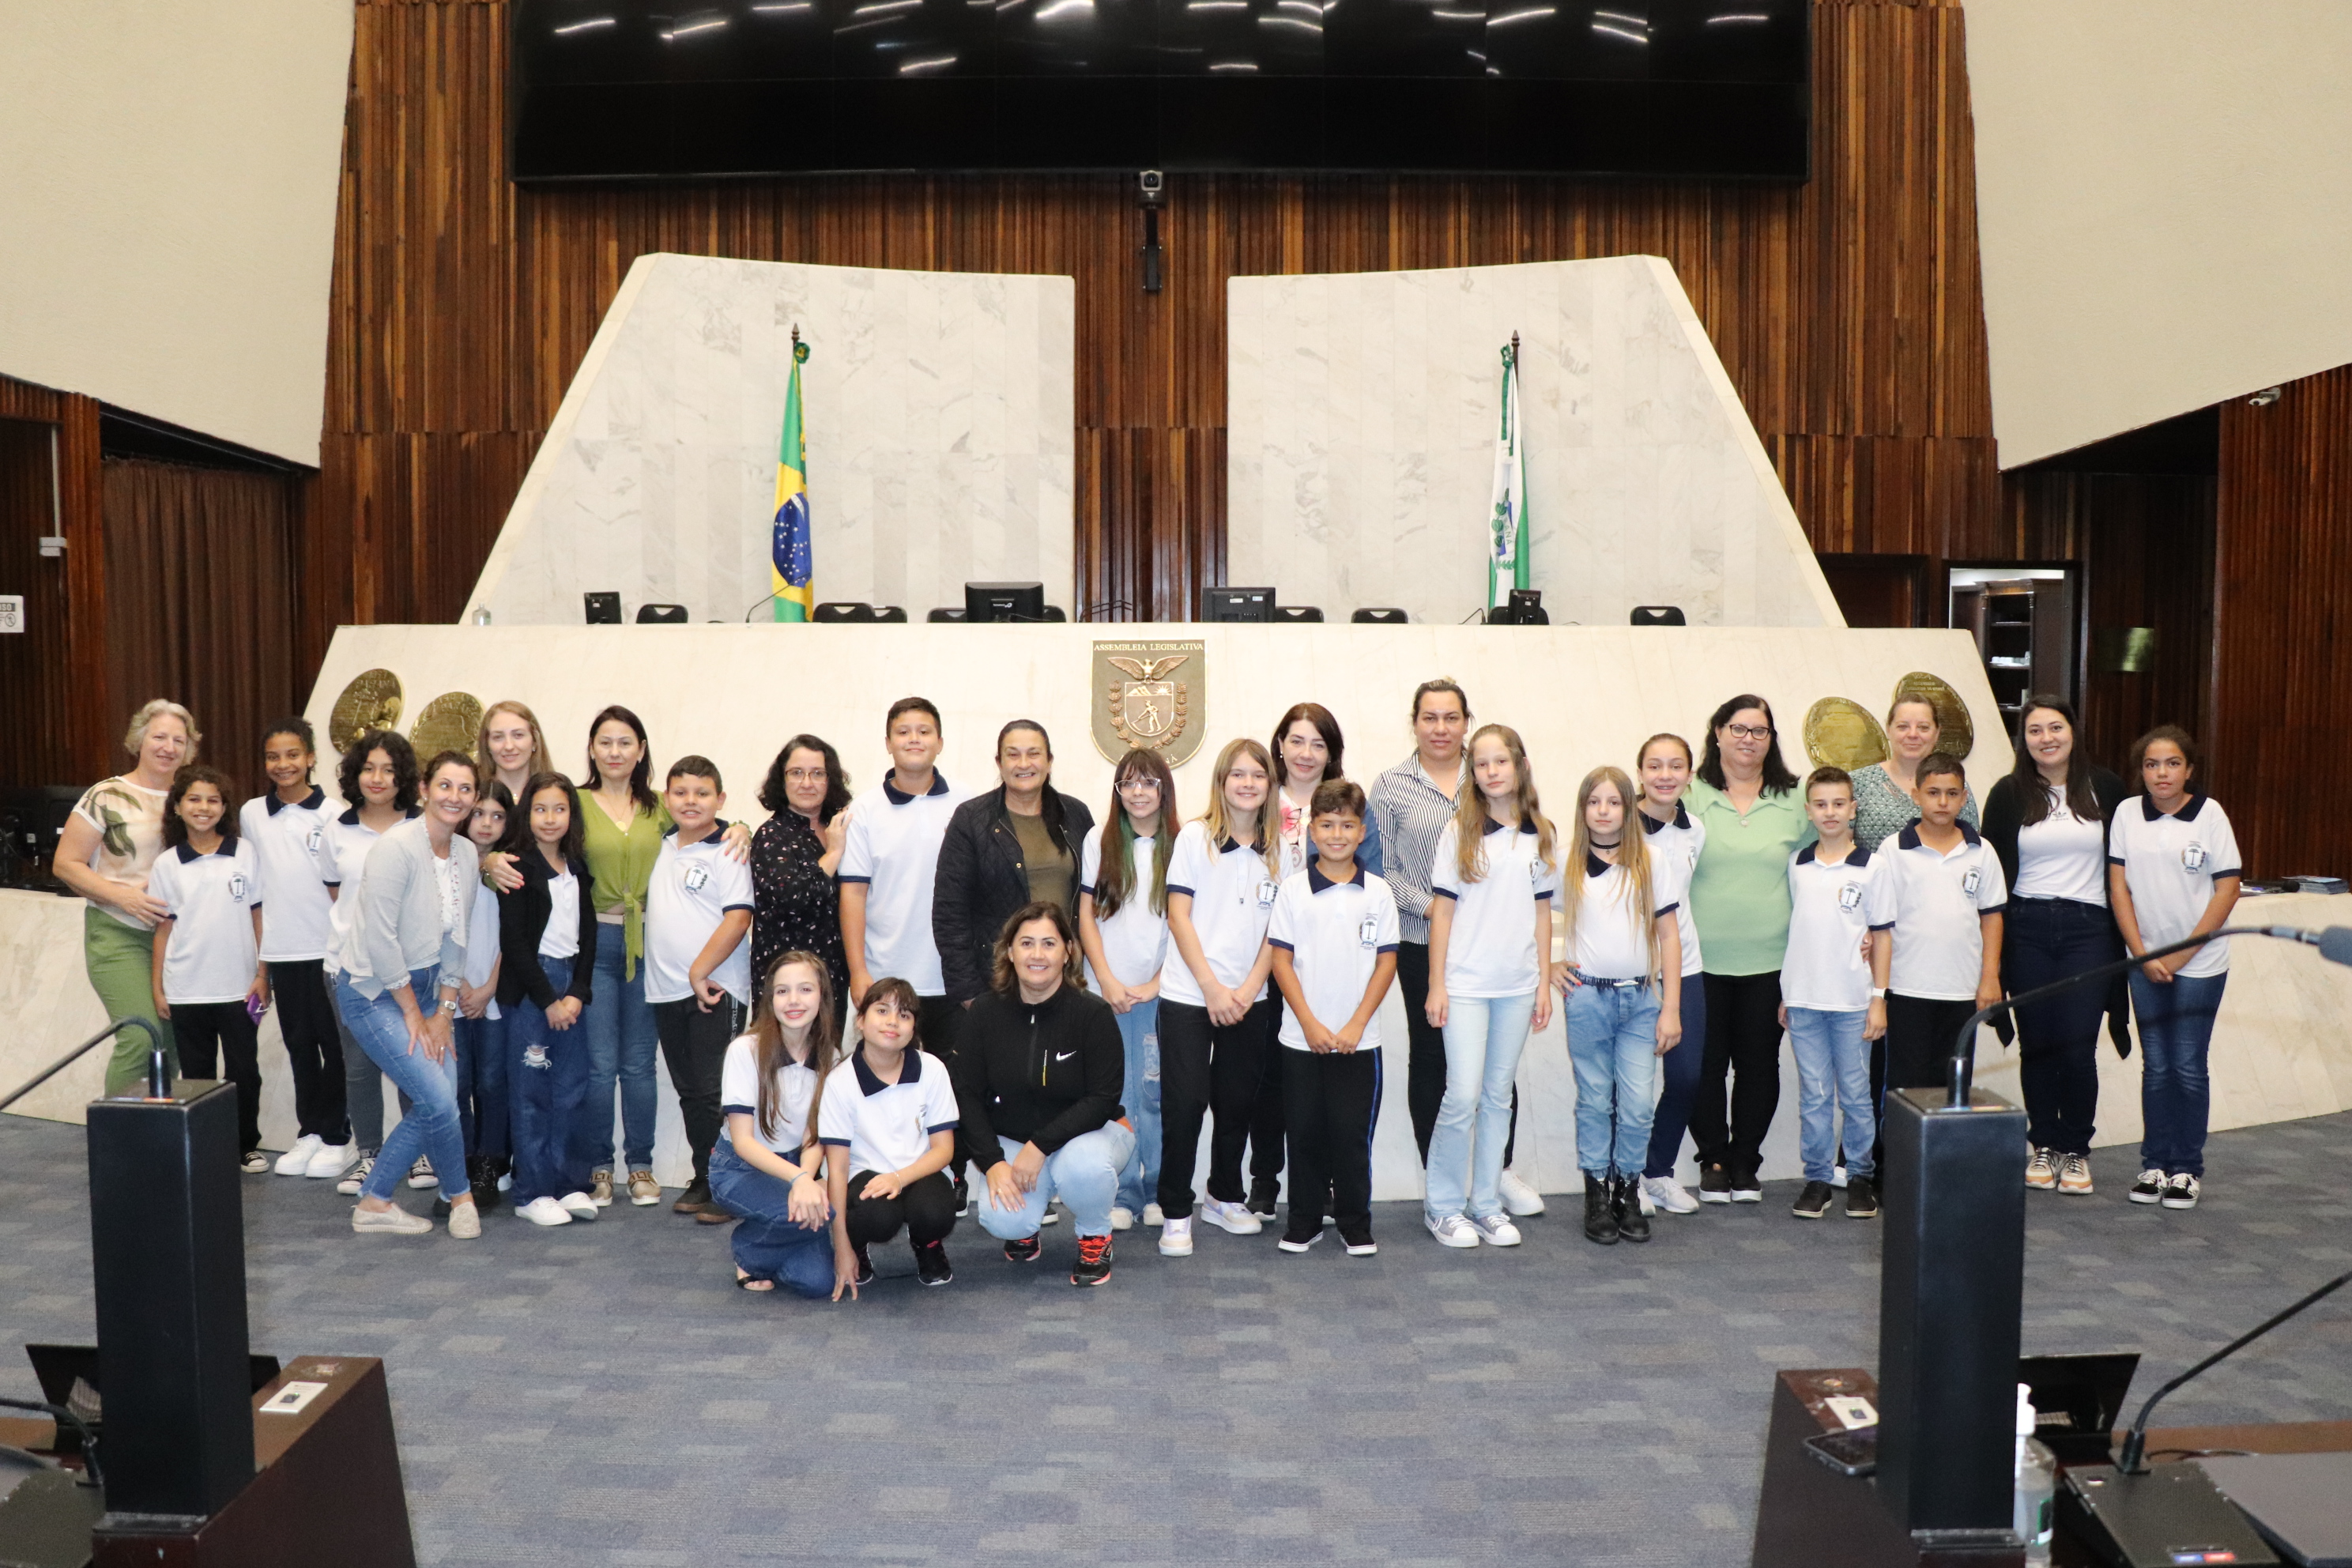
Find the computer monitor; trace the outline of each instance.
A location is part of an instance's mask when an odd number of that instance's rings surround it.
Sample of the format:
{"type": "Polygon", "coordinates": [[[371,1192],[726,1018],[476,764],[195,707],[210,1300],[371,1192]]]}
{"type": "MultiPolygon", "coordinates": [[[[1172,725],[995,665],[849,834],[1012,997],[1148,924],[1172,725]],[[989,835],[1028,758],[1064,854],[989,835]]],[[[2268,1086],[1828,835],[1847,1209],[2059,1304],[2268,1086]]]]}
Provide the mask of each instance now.
{"type": "Polygon", "coordinates": [[[1202,620],[1213,623],[1264,623],[1276,619],[1276,590],[1272,587],[1244,587],[1216,586],[1202,588],[1202,620]]]}
{"type": "Polygon", "coordinates": [[[1046,619],[1043,584],[1039,582],[1013,583],[966,583],[965,587],[965,619],[969,622],[1041,622],[1046,619]]]}
{"type": "Polygon", "coordinates": [[[619,625],[622,621],[620,596],[616,591],[586,592],[583,596],[585,624],[604,625],[619,625]]]}
{"type": "Polygon", "coordinates": [[[1549,625],[1549,615],[1541,606],[1542,591],[1530,589],[1511,589],[1507,605],[1491,607],[1486,614],[1486,625],[1549,625]]]}

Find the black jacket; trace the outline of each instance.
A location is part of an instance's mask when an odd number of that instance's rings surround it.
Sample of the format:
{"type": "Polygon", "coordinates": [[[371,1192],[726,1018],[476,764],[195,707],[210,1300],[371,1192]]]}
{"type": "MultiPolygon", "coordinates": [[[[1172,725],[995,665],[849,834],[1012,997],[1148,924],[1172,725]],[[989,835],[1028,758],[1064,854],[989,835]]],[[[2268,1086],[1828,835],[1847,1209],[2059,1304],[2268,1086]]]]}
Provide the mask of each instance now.
{"type": "MultiPolygon", "coordinates": [[[[501,1008],[514,1007],[526,998],[543,1010],[560,999],[541,965],[539,947],[551,912],[551,873],[536,844],[531,844],[514,861],[524,880],[518,889],[499,893],[499,942],[501,959],[497,997],[501,1008]]],[[[572,962],[571,983],[562,994],[578,999],[584,1008],[592,1000],[593,980],[600,929],[593,901],[592,877],[584,862],[575,859],[569,866],[578,884],[579,950],[572,962]]]]}
{"type": "MultiPolygon", "coordinates": [[[[1997,780],[1984,799],[1980,825],[1981,835],[1993,847],[2002,868],[2011,894],[2014,898],[2019,865],[2019,837],[2021,830],[2022,787],[2014,773],[1997,780]]],[[[2129,1055],[2129,994],[2127,974],[2116,976],[2107,988],[2105,1012],[2110,1035],[2120,1055],[2129,1055]]],[[[2103,815],[2105,833],[2111,837],[2116,814],[2128,794],[2123,779],[2112,771],[2094,765],[2090,773],[2091,789],[2103,815]]],[[[2011,1037],[2012,1025],[2006,1015],[1996,1024],[1996,1032],[2005,1045],[2011,1037]]],[[[2116,956],[2123,956],[2120,933],[2115,926],[2110,906],[2107,921],[2116,933],[2116,956]]],[[[2005,922],[2005,939],[2014,926],[2005,922]]]]}
{"type": "MultiPolygon", "coordinates": [[[[937,864],[932,902],[932,925],[948,997],[961,1004],[990,989],[994,945],[1004,921],[1031,899],[1021,845],[1000,787],[959,805],[944,835],[937,864]]],[[[1042,816],[1050,835],[1072,855],[1071,897],[1067,908],[1075,930],[1076,889],[1084,838],[1095,824],[1089,810],[1078,798],[1047,789],[1042,816]]]]}
{"type": "Polygon", "coordinates": [[[1034,1005],[992,990],[975,1000],[957,1031],[956,1086],[961,1133],[986,1165],[1000,1156],[998,1136],[1033,1143],[1050,1156],[1069,1141],[1122,1118],[1121,1096],[1125,1072],[1124,1047],[1112,1007],[1097,997],[1066,982],[1044,1002],[1034,1005]]]}

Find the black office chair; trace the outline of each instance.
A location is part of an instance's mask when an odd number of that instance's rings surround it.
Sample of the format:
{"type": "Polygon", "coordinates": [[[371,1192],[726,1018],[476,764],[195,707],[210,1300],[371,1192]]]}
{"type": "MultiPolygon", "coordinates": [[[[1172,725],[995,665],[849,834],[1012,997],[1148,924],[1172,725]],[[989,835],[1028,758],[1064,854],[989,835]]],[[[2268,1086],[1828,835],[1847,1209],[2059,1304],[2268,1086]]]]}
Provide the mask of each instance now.
{"type": "Polygon", "coordinates": [[[690,620],[686,605],[675,604],[648,604],[640,605],[635,617],[636,624],[686,624],[690,620]]]}
{"type": "Polygon", "coordinates": [[[1405,609],[1394,607],[1360,607],[1354,610],[1349,617],[1352,624],[1403,625],[1410,623],[1410,616],[1405,609]]]}
{"type": "Polygon", "coordinates": [[[968,618],[967,610],[962,606],[934,607],[927,614],[927,622],[935,624],[965,622],[968,618]]]}
{"type": "Polygon", "coordinates": [[[1319,624],[1325,621],[1324,612],[1318,607],[1302,605],[1276,605],[1275,617],[1277,622],[1301,624],[1319,624]]]}
{"type": "Polygon", "coordinates": [[[861,602],[820,602],[815,605],[812,618],[814,622],[830,624],[840,623],[872,623],[877,617],[873,605],[861,602]]]}
{"type": "Polygon", "coordinates": [[[877,623],[898,624],[907,624],[909,619],[903,606],[890,605],[881,605],[873,607],[872,620],[877,623]]]}
{"type": "Polygon", "coordinates": [[[1635,606],[1631,612],[1630,624],[1638,626],[1685,626],[1686,622],[1681,607],[1669,605],[1635,606]]]}

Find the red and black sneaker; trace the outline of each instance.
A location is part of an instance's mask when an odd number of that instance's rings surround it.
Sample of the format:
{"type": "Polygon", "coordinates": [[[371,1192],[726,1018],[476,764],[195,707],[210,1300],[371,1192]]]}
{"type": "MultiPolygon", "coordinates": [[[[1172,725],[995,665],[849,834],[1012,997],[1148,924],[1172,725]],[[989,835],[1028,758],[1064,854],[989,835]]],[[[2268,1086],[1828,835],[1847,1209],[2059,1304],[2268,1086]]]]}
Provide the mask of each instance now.
{"type": "Polygon", "coordinates": [[[1106,1282],[1110,1277],[1113,1260],[1112,1239],[1108,1235],[1097,1237],[1081,1237],[1078,1243],[1078,1257],[1070,1278],[1073,1285],[1081,1287],[1095,1286],[1106,1282]]]}
{"type": "Polygon", "coordinates": [[[942,1241],[935,1240],[914,1247],[919,1283],[926,1287],[943,1286],[952,1281],[953,1274],[942,1241]]]}
{"type": "Polygon", "coordinates": [[[1029,1237],[1008,1240],[1004,1243],[1003,1253],[1007,1261],[1017,1263],[1034,1263],[1041,1258],[1042,1248],[1039,1237],[1034,1234],[1029,1237]]]}

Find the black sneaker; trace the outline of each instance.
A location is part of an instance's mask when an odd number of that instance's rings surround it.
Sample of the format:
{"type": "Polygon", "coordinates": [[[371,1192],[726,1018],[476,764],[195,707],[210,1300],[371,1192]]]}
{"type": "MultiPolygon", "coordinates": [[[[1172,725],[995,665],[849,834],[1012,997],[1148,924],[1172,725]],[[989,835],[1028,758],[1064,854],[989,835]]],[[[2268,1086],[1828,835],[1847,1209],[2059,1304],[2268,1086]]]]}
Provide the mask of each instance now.
{"type": "Polygon", "coordinates": [[[1347,1255],[1353,1257],[1367,1257],[1376,1255],[1378,1248],[1368,1222],[1358,1222],[1353,1224],[1342,1224],[1339,1228],[1347,1255]]]}
{"type": "Polygon", "coordinates": [[[869,1284],[875,1279],[875,1272],[866,1243],[853,1243],[853,1254],[856,1267],[856,1283],[860,1287],[869,1284]]]}
{"type": "Polygon", "coordinates": [[[1107,1236],[1079,1237],[1077,1260],[1074,1267],[1070,1277],[1073,1286],[1088,1287],[1102,1284],[1110,1278],[1113,1259],[1112,1238],[1107,1236]]]}
{"type": "Polygon", "coordinates": [[[706,1181],[698,1180],[691,1183],[672,1204],[673,1212],[681,1215],[696,1215],[711,1201],[711,1194],[706,1181]]]}
{"type": "Polygon", "coordinates": [[[2150,1205],[2159,1203],[2168,1182],[2168,1173],[2160,1169],[2151,1168],[2140,1173],[2127,1194],[2129,1201],[2137,1204],[2150,1205]]]}
{"type": "Polygon", "coordinates": [[[1249,1196],[1246,1206],[1262,1223],[1272,1224],[1278,1216],[1278,1187],[1255,1187],[1249,1196]]]}
{"type": "Polygon", "coordinates": [[[1729,1172],[1722,1163],[1708,1163],[1702,1166],[1699,1196],[1701,1202],[1714,1204],[1728,1204],[1731,1200],[1731,1186],[1729,1172]]]}
{"type": "Polygon", "coordinates": [[[1278,1249],[1286,1253],[1304,1254],[1321,1237],[1322,1231],[1319,1226],[1310,1230],[1302,1232],[1295,1228],[1286,1231],[1277,1243],[1278,1249]]]}
{"type": "Polygon", "coordinates": [[[1874,1178],[1850,1175],[1846,1191],[1845,1213],[1848,1218],[1865,1220],[1879,1217],[1879,1205],[1874,1178]]]}
{"type": "Polygon", "coordinates": [[[1034,1263],[1042,1255],[1042,1245],[1038,1237],[1034,1235],[1028,1237],[1008,1240],[1003,1245],[1004,1257],[1010,1263],[1034,1263]]]}
{"type": "Polygon", "coordinates": [[[1748,1169],[1734,1173],[1730,1177],[1729,1187],[1730,1199],[1735,1203],[1760,1203],[1762,1194],[1759,1177],[1756,1170],[1748,1169]]]}
{"type": "Polygon", "coordinates": [[[1643,1243],[1652,1238],[1651,1220],[1643,1213],[1637,1178],[1619,1176],[1612,1178],[1610,1184],[1611,1203],[1620,1238],[1629,1243],[1643,1243]]]}
{"type": "Polygon", "coordinates": [[[968,1184],[965,1178],[959,1176],[953,1180],[953,1194],[956,1205],[956,1216],[960,1218],[969,1216],[971,1206],[968,1184]]]}
{"type": "Polygon", "coordinates": [[[919,1283],[927,1287],[943,1286],[952,1281],[953,1274],[942,1241],[935,1241],[914,1247],[919,1283]]]}
{"type": "Polygon", "coordinates": [[[478,1208],[485,1212],[498,1205],[503,1197],[497,1188],[498,1163],[494,1157],[477,1156],[467,1162],[469,1186],[478,1208]]]}
{"type": "Polygon", "coordinates": [[[1620,1234],[1607,1181],[1588,1174],[1585,1179],[1584,1198],[1584,1233],[1589,1240],[1601,1245],[1613,1245],[1620,1239],[1620,1234]]]}
{"type": "Polygon", "coordinates": [[[1797,1217],[1806,1219],[1820,1219],[1828,1212],[1834,1199],[1834,1189],[1825,1181],[1808,1181],[1792,1206],[1792,1214],[1797,1217]]]}

